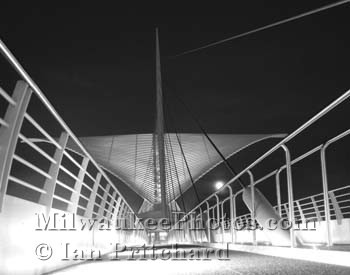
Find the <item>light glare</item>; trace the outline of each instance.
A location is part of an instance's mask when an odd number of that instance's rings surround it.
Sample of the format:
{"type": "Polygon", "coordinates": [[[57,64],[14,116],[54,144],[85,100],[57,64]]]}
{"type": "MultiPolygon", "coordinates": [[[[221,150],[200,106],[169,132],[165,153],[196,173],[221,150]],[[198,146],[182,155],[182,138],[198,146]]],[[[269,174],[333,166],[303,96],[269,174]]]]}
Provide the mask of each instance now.
{"type": "Polygon", "coordinates": [[[222,181],[217,181],[215,184],[216,189],[218,190],[222,188],[224,184],[222,181]]]}

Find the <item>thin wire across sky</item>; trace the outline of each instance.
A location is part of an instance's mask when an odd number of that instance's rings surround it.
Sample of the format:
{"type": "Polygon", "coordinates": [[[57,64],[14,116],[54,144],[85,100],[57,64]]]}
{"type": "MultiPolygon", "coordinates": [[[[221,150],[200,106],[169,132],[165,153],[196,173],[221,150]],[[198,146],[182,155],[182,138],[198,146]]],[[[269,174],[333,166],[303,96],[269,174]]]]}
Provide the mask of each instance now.
{"type": "Polygon", "coordinates": [[[210,43],[200,47],[185,51],[175,55],[171,57],[174,58],[186,55],[192,53],[200,51],[220,44],[240,38],[247,36],[251,34],[255,33],[281,25],[295,20],[315,14],[335,7],[345,4],[350,2],[350,0],[343,0],[314,9],[286,19],[275,22],[246,32],[229,37],[215,42],[210,43]]]}

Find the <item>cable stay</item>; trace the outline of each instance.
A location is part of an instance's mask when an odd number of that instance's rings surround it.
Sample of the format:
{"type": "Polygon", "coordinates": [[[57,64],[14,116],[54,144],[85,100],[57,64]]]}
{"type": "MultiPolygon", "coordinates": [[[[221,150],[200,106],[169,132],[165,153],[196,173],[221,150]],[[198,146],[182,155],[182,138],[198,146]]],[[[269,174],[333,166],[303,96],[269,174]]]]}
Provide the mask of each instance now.
{"type": "Polygon", "coordinates": [[[185,51],[181,53],[180,53],[170,57],[174,58],[186,55],[200,51],[220,44],[240,38],[265,30],[296,20],[302,18],[321,12],[329,9],[334,8],[339,6],[350,2],[350,0],[343,0],[314,9],[300,14],[295,16],[290,17],[286,19],[275,22],[252,30],[235,35],[215,42],[210,43],[200,47],[185,51]]]}

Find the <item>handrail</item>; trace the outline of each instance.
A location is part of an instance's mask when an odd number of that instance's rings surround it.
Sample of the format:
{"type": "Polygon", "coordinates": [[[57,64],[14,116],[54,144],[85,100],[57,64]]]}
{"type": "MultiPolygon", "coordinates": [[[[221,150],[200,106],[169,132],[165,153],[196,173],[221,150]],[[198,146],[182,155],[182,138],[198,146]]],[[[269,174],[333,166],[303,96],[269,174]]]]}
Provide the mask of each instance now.
{"type": "MultiPolygon", "coordinates": [[[[220,192],[231,185],[230,184],[240,177],[245,173],[248,173],[249,170],[257,164],[264,159],[270,154],[277,150],[287,142],[313,123],[321,117],[330,111],[345,100],[350,97],[350,90],[349,90],[333,102],[296,130],[291,134],[260,157],[230,180],[225,184],[218,190],[209,196],[191,210],[190,209],[190,213],[199,207],[206,201],[214,197],[220,192]]],[[[349,129],[330,139],[323,144],[319,145],[291,161],[291,165],[292,165],[302,160],[316,152],[321,150],[325,146],[327,147],[331,144],[341,139],[350,134],[350,129],[349,129]]],[[[254,186],[259,183],[286,168],[286,165],[282,165],[280,168],[275,170],[271,172],[259,179],[254,182],[254,186]]],[[[187,215],[185,215],[179,222],[183,219],[187,217],[187,215]]]]}
{"type": "MultiPolygon", "coordinates": [[[[295,201],[295,203],[306,200],[309,200],[318,196],[323,195],[323,193],[319,193],[310,196],[301,198],[295,201]]],[[[333,189],[327,192],[330,193],[340,191],[346,189],[350,189],[350,185],[347,185],[342,187],[334,189],[333,189]]],[[[310,209],[314,209],[314,207],[304,208],[302,206],[308,205],[314,203],[312,201],[305,203],[299,205],[303,208],[301,209],[304,211],[310,209]]],[[[250,217],[250,213],[246,213],[237,217],[238,218],[250,217]]],[[[289,209],[289,205],[288,202],[281,204],[281,206],[286,205],[289,209]]],[[[292,210],[297,209],[298,209],[297,205],[294,205],[292,210]]],[[[342,194],[340,195],[336,195],[336,198],[342,197],[344,195],[342,194]]],[[[346,199],[348,200],[344,200],[341,202],[350,202],[350,199],[346,199]]],[[[324,200],[315,200],[316,204],[317,202],[321,202],[324,200]]],[[[314,214],[314,212],[309,212],[311,213],[306,213],[309,215],[314,214]]],[[[276,209],[278,205],[276,205],[275,204],[274,209],[276,209]]],[[[345,195],[350,195],[350,193],[346,193],[345,195]]],[[[320,210],[319,212],[324,212],[324,210],[320,210]]],[[[317,205],[320,207],[324,206],[321,204],[322,205],[317,205]]],[[[321,216],[324,217],[324,214],[321,216]]],[[[349,207],[350,207],[350,206],[346,206],[349,207]]]]}
{"type": "MultiPolygon", "coordinates": [[[[349,129],[334,137],[329,140],[324,144],[319,145],[316,147],[301,155],[293,160],[292,159],[291,165],[293,165],[322,149],[322,147],[327,147],[331,144],[337,141],[350,134],[350,129],[349,129]]],[[[256,185],[261,182],[270,177],[276,174],[280,168],[282,170],[286,168],[286,165],[284,165],[279,168],[271,172],[259,179],[255,181],[254,185],[256,185]]]]}
{"type": "MultiPolygon", "coordinates": [[[[276,145],[274,146],[264,154],[257,159],[240,172],[233,178],[226,183],[223,187],[219,189],[216,193],[220,192],[223,188],[236,180],[240,177],[244,175],[245,173],[263,160],[271,154],[277,150],[283,145],[299,134],[308,127],[314,123],[323,116],[340,104],[348,98],[350,97],[350,90],[348,90],[341,96],[335,100],[330,104],[310,119],[305,123],[290,134],[276,145]]],[[[214,196],[212,195],[207,198],[214,196]]]]}
{"type": "MultiPolygon", "coordinates": [[[[123,200],[130,210],[137,216],[124,197],[114,185],[107,175],[94,159],[92,157],[80,141],[69,127],[57,112],[41,90],[38,86],[25,70],[19,62],[0,38],[0,51],[3,56],[8,60],[10,64],[15,70],[27,83],[30,87],[44,104],[45,106],[51,113],[61,125],[69,135],[96,167],[99,171],[107,180],[111,186],[118,194],[123,200]]],[[[10,101],[11,105],[13,103],[10,101]]]]}

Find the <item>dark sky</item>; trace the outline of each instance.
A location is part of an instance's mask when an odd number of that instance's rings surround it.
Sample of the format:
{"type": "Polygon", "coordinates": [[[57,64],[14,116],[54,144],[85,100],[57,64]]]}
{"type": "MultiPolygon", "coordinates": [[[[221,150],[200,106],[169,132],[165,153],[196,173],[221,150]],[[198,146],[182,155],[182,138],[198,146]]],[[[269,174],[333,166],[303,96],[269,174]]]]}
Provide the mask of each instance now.
{"type": "MultiPolygon", "coordinates": [[[[0,21],[0,36],[37,83],[77,136],[85,136],[152,132],[154,127],[155,93],[155,44],[154,29],[159,26],[164,84],[164,93],[168,95],[170,90],[182,97],[201,121],[207,132],[226,133],[289,133],[330,102],[350,88],[349,76],[350,70],[349,3],[312,16],[192,54],[173,59],[169,56],[316,8],[335,1],[232,1],[226,6],[212,1],[210,5],[167,2],[161,6],[133,4],[127,7],[116,1],[112,4],[84,1],[77,3],[32,2],[27,6],[12,0],[10,4],[2,3],[0,21]]],[[[349,127],[349,102],[341,108],[304,135],[299,143],[308,149],[349,127]]],[[[173,100],[169,100],[179,129],[185,132],[199,132],[188,116],[173,100]]]]}
{"type": "Polygon", "coordinates": [[[164,90],[175,89],[196,112],[209,132],[289,132],[311,115],[349,88],[349,47],[350,39],[348,33],[350,5],[346,5],[209,49],[175,59],[167,59],[168,56],[303,12],[333,2],[329,1],[294,1],[287,4],[281,1],[244,1],[228,6],[214,4],[208,5],[183,5],[179,3],[161,6],[117,5],[81,2],[81,4],[31,4],[26,7],[13,0],[11,6],[1,8],[1,37],[27,70],[70,126],[79,136],[139,132],[149,132],[153,130],[155,82],[154,69],[154,27],[159,26],[163,64],[164,90]]]}

